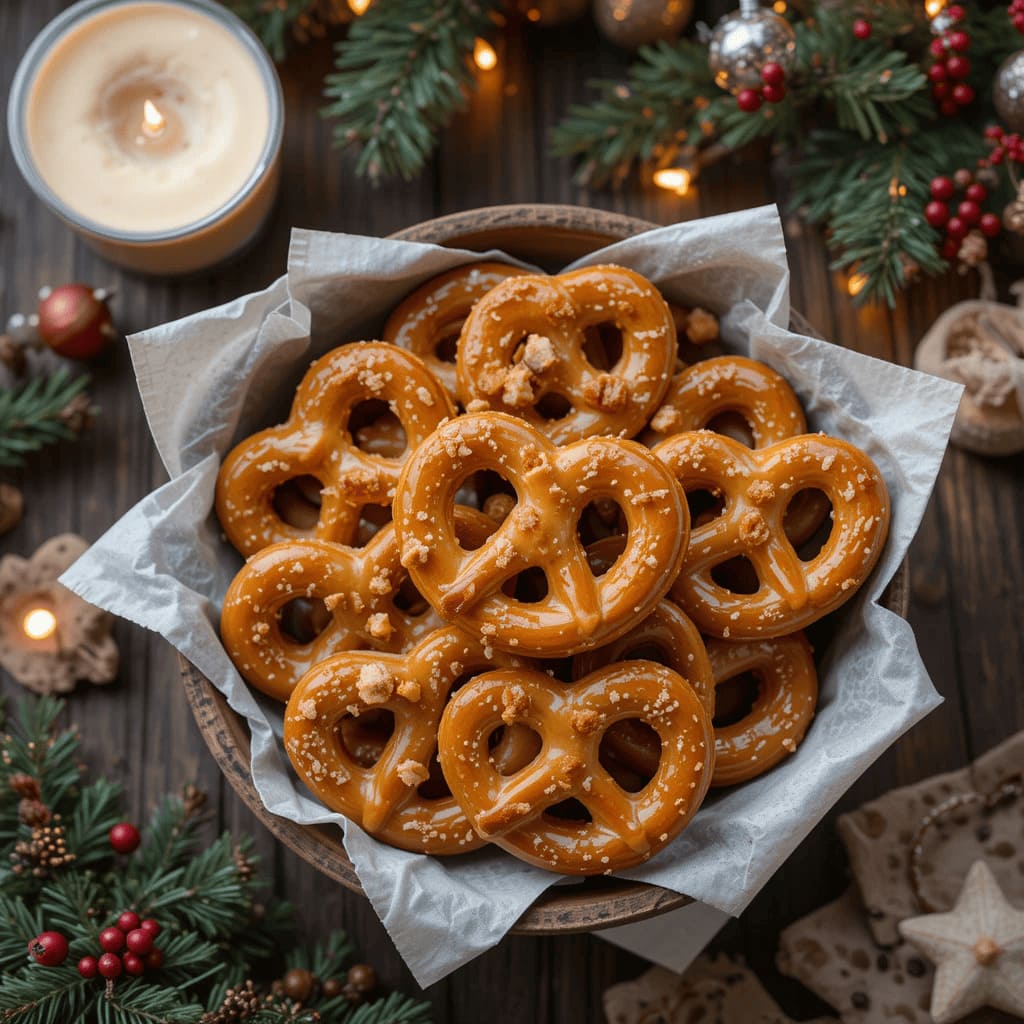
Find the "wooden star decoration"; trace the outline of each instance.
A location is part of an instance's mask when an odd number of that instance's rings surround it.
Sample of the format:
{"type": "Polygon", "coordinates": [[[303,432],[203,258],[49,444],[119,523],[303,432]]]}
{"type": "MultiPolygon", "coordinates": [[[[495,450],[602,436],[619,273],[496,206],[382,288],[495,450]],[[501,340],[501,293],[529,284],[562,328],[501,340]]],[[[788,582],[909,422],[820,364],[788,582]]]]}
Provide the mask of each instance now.
{"type": "Polygon", "coordinates": [[[978,860],[972,865],[954,908],[946,913],[924,915],[902,921],[899,926],[900,934],[936,965],[930,1012],[936,1024],[951,1024],[977,1009],[986,1006],[1016,1015],[1024,1015],[1024,913],[1010,905],[1004,897],[994,876],[984,861],[978,860]]]}

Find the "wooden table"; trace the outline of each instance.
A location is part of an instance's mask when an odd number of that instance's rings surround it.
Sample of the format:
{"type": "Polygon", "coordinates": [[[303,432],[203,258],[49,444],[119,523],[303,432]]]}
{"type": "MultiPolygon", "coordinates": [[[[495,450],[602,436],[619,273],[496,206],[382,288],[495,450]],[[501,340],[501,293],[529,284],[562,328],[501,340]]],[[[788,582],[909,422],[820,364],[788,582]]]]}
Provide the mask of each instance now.
{"type": "MultiPolygon", "coordinates": [[[[447,132],[435,161],[418,181],[372,188],[353,176],[354,156],[331,149],[330,126],[316,115],[331,50],[326,42],[300,50],[282,69],[288,117],[283,194],[269,231],[259,246],[231,268],[188,282],[141,281],[103,264],[42,208],[23,183],[7,146],[0,151],[0,313],[31,308],[38,286],[80,280],[115,288],[118,325],[127,334],[263,287],[283,271],[291,225],[380,236],[441,213],[505,202],[566,202],[603,207],[665,223],[772,202],[781,196],[760,155],[719,164],[684,198],[632,183],[622,194],[584,191],[572,185],[570,164],[547,156],[544,139],[570,103],[587,98],[586,79],[619,74],[629,58],[601,40],[588,20],[563,30],[510,30],[500,46],[501,70],[488,74],[472,106],[447,132]]],[[[926,663],[947,702],[882,757],[846,795],[836,810],[852,807],[896,785],[959,766],[1024,726],[1024,596],[1024,457],[988,461],[951,449],[912,555],[912,619],[926,663]]],[[[413,992],[415,985],[368,904],[326,881],[270,838],[228,789],[202,743],[180,689],[174,652],[163,640],[123,621],[115,629],[124,662],[118,682],[105,688],[81,687],[70,700],[69,717],[79,724],[91,770],[123,781],[132,813],[141,816],[165,793],[193,779],[210,794],[214,828],[252,834],[279,892],[295,901],[300,922],[311,939],[336,926],[345,926],[388,983],[413,992]]],[[[71,529],[92,540],[165,478],[145,423],[126,350],[121,344],[95,368],[94,394],[103,414],[80,443],[49,450],[11,478],[26,494],[27,519],[0,541],[0,552],[29,553],[48,536],[71,529]]],[[[640,974],[645,964],[590,935],[554,939],[510,938],[428,992],[439,1021],[499,1020],[506,1024],[600,1020],[601,993],[608,984],[640,974]]],[[[829,271],[820,233],[787,219],[795,305],[830,339],[874,356],[909,364],[915,343],[945,306],[975,290],[976,281],[952,276],[914,289],[895,309],[853,310],[839,277],[829,271]]],[[[830,815],[807,839],[740,920],[724,931],[718,945],[745,954],[792,1013],[804,1016],[823,1009],[805,990],[772,972],[778,929],[841,892],[847,871],[830,815]]],[[[0,77],[5,95],[18,60],[33,36],[63,5],[57,0],[6,0],[0,6],[0,77]]],[[[1,689],[10,696],[19,688],[5,677],[1,689]]]]}

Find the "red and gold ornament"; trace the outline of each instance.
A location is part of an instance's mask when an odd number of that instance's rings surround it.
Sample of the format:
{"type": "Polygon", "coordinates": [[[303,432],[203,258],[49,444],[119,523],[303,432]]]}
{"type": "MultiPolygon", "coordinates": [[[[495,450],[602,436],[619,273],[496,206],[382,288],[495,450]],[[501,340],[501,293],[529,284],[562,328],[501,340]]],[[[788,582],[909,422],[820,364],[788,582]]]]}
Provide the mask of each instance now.
{"type": "Polygon", "coordinates": [[[100,354],[116,336],[108,303],[109,294],[102,290],[93,289],[84,284],[74,283],[52,289],[44,288],[40,293],[37,329],[42,340],[61,356],[77,360],[90,359],[100,354]]]}

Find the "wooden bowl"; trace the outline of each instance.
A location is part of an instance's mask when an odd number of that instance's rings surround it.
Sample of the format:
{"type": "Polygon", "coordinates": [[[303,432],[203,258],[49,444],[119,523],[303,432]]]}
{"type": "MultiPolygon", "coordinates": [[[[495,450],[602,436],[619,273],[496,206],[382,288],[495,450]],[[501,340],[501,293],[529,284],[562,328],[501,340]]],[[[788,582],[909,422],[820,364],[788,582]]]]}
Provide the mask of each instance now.
{"type": "MultiPolygon", "coordinates": [[[[495,248],[552,271],[598,248],[657,226],[606,211],[561,205],[515,205],[472,210],[424,222],[397,233],[394,238],[482,251],[495,248]]],[[[253,785],[250,773],[250,737],[243,718],[234,713],[218,690],[187,660],[179,658],[187,698],[207,745],[227,779],[244,802],[278,839],[331,879],[362,895],[363,891],[341,841],[340,829],[325,825],[303,826],[268,813],[253,785]]],[[[649,884],[597,877],[573,886],[555,886],[543,893],[514,926],[513,933],[540,935],[587,931],[634,922],[690,903],[689,897],[649,884]]],[[[905,618],[909,601],[907,562],[903,562],[883,597],[883,604],[905,618]]],[[[803,334],[817,333],[796,313],[792,325],[803,334]]]]}

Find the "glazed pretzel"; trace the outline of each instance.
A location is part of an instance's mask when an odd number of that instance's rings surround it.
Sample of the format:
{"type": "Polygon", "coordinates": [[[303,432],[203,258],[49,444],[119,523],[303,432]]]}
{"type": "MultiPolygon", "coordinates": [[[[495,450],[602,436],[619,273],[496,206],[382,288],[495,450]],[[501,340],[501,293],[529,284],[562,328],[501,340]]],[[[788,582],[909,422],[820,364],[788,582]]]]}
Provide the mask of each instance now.
{"type": "Polygon", "coordinates": [[[384,342],[361,342],[337,348],[313,363],[298,387],[287,422],[262,431],[238,444],[224,461],[217,480],[216,511],[228,540],[246,556],[275,542],[312,538],[349,543],[354,539],[363,504],[389,504],[402,462],[359,450],[348,431],[348,420],[357,403],[374,399],[389,403],[405,432],[409,451],[455,411],[445,391],[417,357],[384,342]],[[284,521],[274,507],[276,487],[299,477],[314,477],[322,486],[322,506],[315,524],[301,528],[284,521]]]}
{"type": "Polygon", "coordinates": [[[392,507],[402,547],[402,561],[420,592],[440,614],[497,647],[529,655],[561,656],[612,640],[651,609],[670,587],[686,546],[689,512],[671,473],[640,444],[609,438],[591,438],[559,449],[524,422],[496,412],[465,416],[440,428],[406,462],[392,507]],[[451,513],[457,488],[472,472],[489,469],[500,473],[517,490],[518,504],[479,551],[467,552],[457,543],[451,513]],[[629,530],[624,553],[602,578],[595,580],[576,532],[578,516],[588,503],[602,497],[614,499],[622,507],[629,530]],[[549,589],[546,597],[534,603],[523,603],[499,591],[505,580],[534,565],[544,569],[549,589]]]}
{"type": "MultiPolygon", "coordinates": [[[[748,712],[729,725],[714,726],[715,758],[712,787],[730,786],[757,777],[774,767],[795,750],[804,737],[814,715],[817,701],[817,678],[811,648],[802,632],[788,636],[756,641],[732,641],[709,639],[707,645],[715,689],[745,673],[753,673],[758,679],[757,696],[748,712]]],[[[631,720],[617,723],[605,734],[605,748],[618,764],[635,773],[641,782],[655,774],[661,753],[661,745],[651,733],[631,720]]]]}
{"type": "Polygon", "coordinates": [[[500,282],[510,277],[525,275],[527,271],[505,264],[493,262],[479,262],[459,267],[429,280],[409,295],[392,313],[383,330],[383,340],[415,353],[446,389],[453,401],[457,399],[457,388],[455,362],[444,358],[441,349],[450,339],[457,339],[465,320],[476,302],[500,282]]]}
{"type": "Polygon", "coordinates": [[[634,272],[615,266],[598,266],[551,277],[533,275],[511,278],[496,286],[478,302],[467,319],[459,341],[457,365],[459,395],[468,409],[489,408],[519,415],[559,445],[593,435],[634,436],[662,401],[674,368],[676,352],[675,329],[667,305],[652,284],[634,272]],[[613,321],[622,333],[622,355],[608,371],[597,370],[584,355],[587,327],[613,321]],[[548,396],[561,396],[572,408],[558,419],[547,419],[537,407],[548,396]]]}
{"type": "MultiPolygon", "coordinates": [[[[287,542],[266,548],[251,557],[229,586],[221,617],[221,638],[237,669],[250,684],[277,700],[287,701],[297,681],[317,663],[341,651],[367,647],[379,651],[405,651],[444,622],[429,606],[419,614],[400,608],[395,602],[409,575],[400,563],[400,549],[393,525],[388,524],[362,549],[316,540],[287,542]],[[331,616],[326,628],[305,645],[290,639],[282,630],[281,614],[286,605],[298,598],[324,601],[331,616]]],[[[492,520],[471,509],[455,507],[455,529],[463,544],[470,548],[481,545],[495,530],[492,520]]]]}
{"type": "Polygon", "coordinates": [[[573,684],[562,684],[539,671],[499,670],[485,673],[455,693],[442,718],[439,734],[440,763],[451,789],[479,833],[521,859],[545,869],[579,875],[606,873],[646,861],[682,831],[702,802],[711,777],[713,739],[708,715],[691,687],[672,670],[651,662],[635,661],[606,667],[573,684]],[[608,726],[628,718],[642,719],[660,735],[665,751],[651,782],[638,793],[620,787],[599,761],[600,741],[608,726]],[[488,738],[497,728],[513,724],[524,724],[539,733],[544,745],[536,758],[513,774],[501,775],[488,757],[488,738]],[[581,802],[592,817],[590,822],[561,821],[547,811],[571,797],[581,802]]]}
{"type": "Polygon", "coordinates": [[[467,675],[503,666],[520,666],[521,660],[502,654],[485,654],[479,643],[451,625],[431,633],[405,654],[345,651],[317,664],[295,687],[284,716],[284,747],[297,774],[327,807],[344,815],[378,838],[401,849],[438,855],[467,852],[483,844],[457,802],[450,794],[428,799],[418,789],[429,777],[438,742],[438,723],[453,685],[467,675]],[[355,757],[343,744],[346,716],[358,717],[367,711],[392,713],[395,726],[374,764],[366,766],[374,747],[360,746],[355,757]]]}
{"type": "Polygon", "coordinates": [[[819,435],[801,435],[755,451],[721,435],[703,431],[672,436],[654,448],[654,454],[668,466],[686,491],[716,489],[725,497],[722,515],[693,529],[681,572],[671,593],[704,633],[724,638],[747,639],[785,635],[810,624],[848,600],[867,577],[880,556],[889,524],[889,504],[886,486],[876,466],[866,454],[842,440],[819,435]],[[790,498],[806,487],[824,491],[834,507],[831,533],[817,555],[805,562],[800,559],[784,532],[783,521],[790,498]],[[736,556],[746,556],[757,573],[760,588],[753,594],[735,593],[713,580],[712,571],[736,556]]]}

